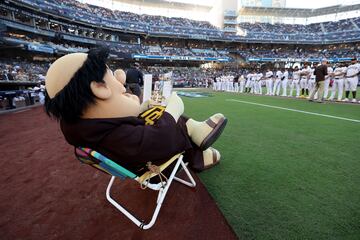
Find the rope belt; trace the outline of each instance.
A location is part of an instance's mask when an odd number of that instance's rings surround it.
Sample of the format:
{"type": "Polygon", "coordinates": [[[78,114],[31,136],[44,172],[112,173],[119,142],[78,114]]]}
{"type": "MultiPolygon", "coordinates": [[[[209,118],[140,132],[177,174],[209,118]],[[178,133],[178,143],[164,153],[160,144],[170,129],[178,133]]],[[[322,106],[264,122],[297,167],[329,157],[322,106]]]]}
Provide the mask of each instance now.
{"type": "MultiPolygon", "coordinates": [[[[151,162],[147,162],[147,164],[146,165],[149,171],[149,175],[151,175],[153,173],[159,176],[160,180],[160,181],[162,184],[162,186],[164,186],[163,181],[164,178],[166,183],[168,179],[160,170],[160,167],[152,164],[151,162]]],[[[149,182],[150,177],[146,179],[146,184],[140,183],[141,189],[146,189],[149,182]]]]}

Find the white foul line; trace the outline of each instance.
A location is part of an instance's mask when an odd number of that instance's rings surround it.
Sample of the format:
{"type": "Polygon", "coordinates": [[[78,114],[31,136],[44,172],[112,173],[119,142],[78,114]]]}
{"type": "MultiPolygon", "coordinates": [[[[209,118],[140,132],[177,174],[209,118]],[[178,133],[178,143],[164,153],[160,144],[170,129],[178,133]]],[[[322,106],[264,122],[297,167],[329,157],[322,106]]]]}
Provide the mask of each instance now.
{"type": "Polygon", "coordinates": [[[340,117],[324,114],[317,113],[304,111],[295,109],[281,107],[264,104],[256,103],[252,102],[244,101],[233,99],[226,99],[226,101],[238,102],[242,103],[249,104],[266,107],[272,108],[285,110],[290,111],[303,113],[313,115],[325,117],[337,119],[343,120],[360,123],[360,120],[353,119],[340,117]]]}

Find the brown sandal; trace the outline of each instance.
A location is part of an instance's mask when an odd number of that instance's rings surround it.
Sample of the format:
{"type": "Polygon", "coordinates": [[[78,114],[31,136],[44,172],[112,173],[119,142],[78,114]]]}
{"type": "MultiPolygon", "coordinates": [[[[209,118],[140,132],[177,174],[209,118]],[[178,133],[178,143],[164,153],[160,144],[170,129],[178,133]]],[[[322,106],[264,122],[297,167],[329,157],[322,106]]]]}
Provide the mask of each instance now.
{"type": "Polygon", "coordinates": [[[223,131],[227,123],[227,119],[225,117],[221,117],[223,118],[220,118],[218,123],[213,122],[210,118],[206,120],[207,125],[213,129],[209,134],[202,142],[199,147],[200,147],[200,149],[204,150],[210,147],[219,137],[223,131]]]}
{"type": "Polygon", "coordinates": [[[205,170],[213,167],[220,163],[220,160],[221,156],[218,150],[215,149],[211,147],[209,148],[208,149],[212,151],[212,164],[210,164],[206,166],[205,165],[204,163],[204,169],[202,170],[205,170]]]}

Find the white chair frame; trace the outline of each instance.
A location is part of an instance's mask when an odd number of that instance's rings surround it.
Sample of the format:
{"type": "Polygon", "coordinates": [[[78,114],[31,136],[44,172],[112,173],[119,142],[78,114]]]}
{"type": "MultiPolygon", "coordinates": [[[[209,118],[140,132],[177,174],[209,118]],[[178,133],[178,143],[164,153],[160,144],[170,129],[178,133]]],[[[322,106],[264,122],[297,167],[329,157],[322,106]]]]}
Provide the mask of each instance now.
{"type": "MultiPolygon", "coordinates": [[[[149,223],[146,224],[144,221],[141,221],[129,212],[121,205],[117,202],[111,197],[111,188],[113,184],[116,177],[112,176],[106,190],[106,197],[109,202],[119,210],[135,224],[142,229],[147,229],[151,228],[154,224],[157,218],[163,202],[166,196],[168,190],[173,180],[175,180],[187,186],[195,188],[196,184],[187,167],[183,160],[183,155],[180,155],[176,162],[175,166],[170,176],[166,182],[155,184],[149,183],[147,179],[143,184],[149,188],[155,191],[159,191],[157,199],[157,204],[151,219],[149,223]],[[190,182],[175,176],[180,166],[185,172],[190,181],[190,182]]],[[[136,181],[139,178],[135,178],[136,181]]]]}

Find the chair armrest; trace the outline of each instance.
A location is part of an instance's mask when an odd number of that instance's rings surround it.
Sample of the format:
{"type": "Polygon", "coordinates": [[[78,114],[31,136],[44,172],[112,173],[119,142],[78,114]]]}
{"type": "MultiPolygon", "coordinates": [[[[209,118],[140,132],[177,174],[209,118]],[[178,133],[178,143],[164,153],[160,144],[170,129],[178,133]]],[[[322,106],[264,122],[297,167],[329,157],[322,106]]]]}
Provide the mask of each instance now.
{"type": "MultiPolygon", "coordinates": [[[[139,176],[136,180],[140,183],[142,183],[146,180],[148,180],[153,177],[157,176],[159,174],[154,173],[150,171],[148,171],[143,174],[144,175],[139,176]]],[[[181,153],[175,155],[167,161],[161,165],[159,167],[161,172],[165,169],[176,160],[183,154],[181,153]]]]}

